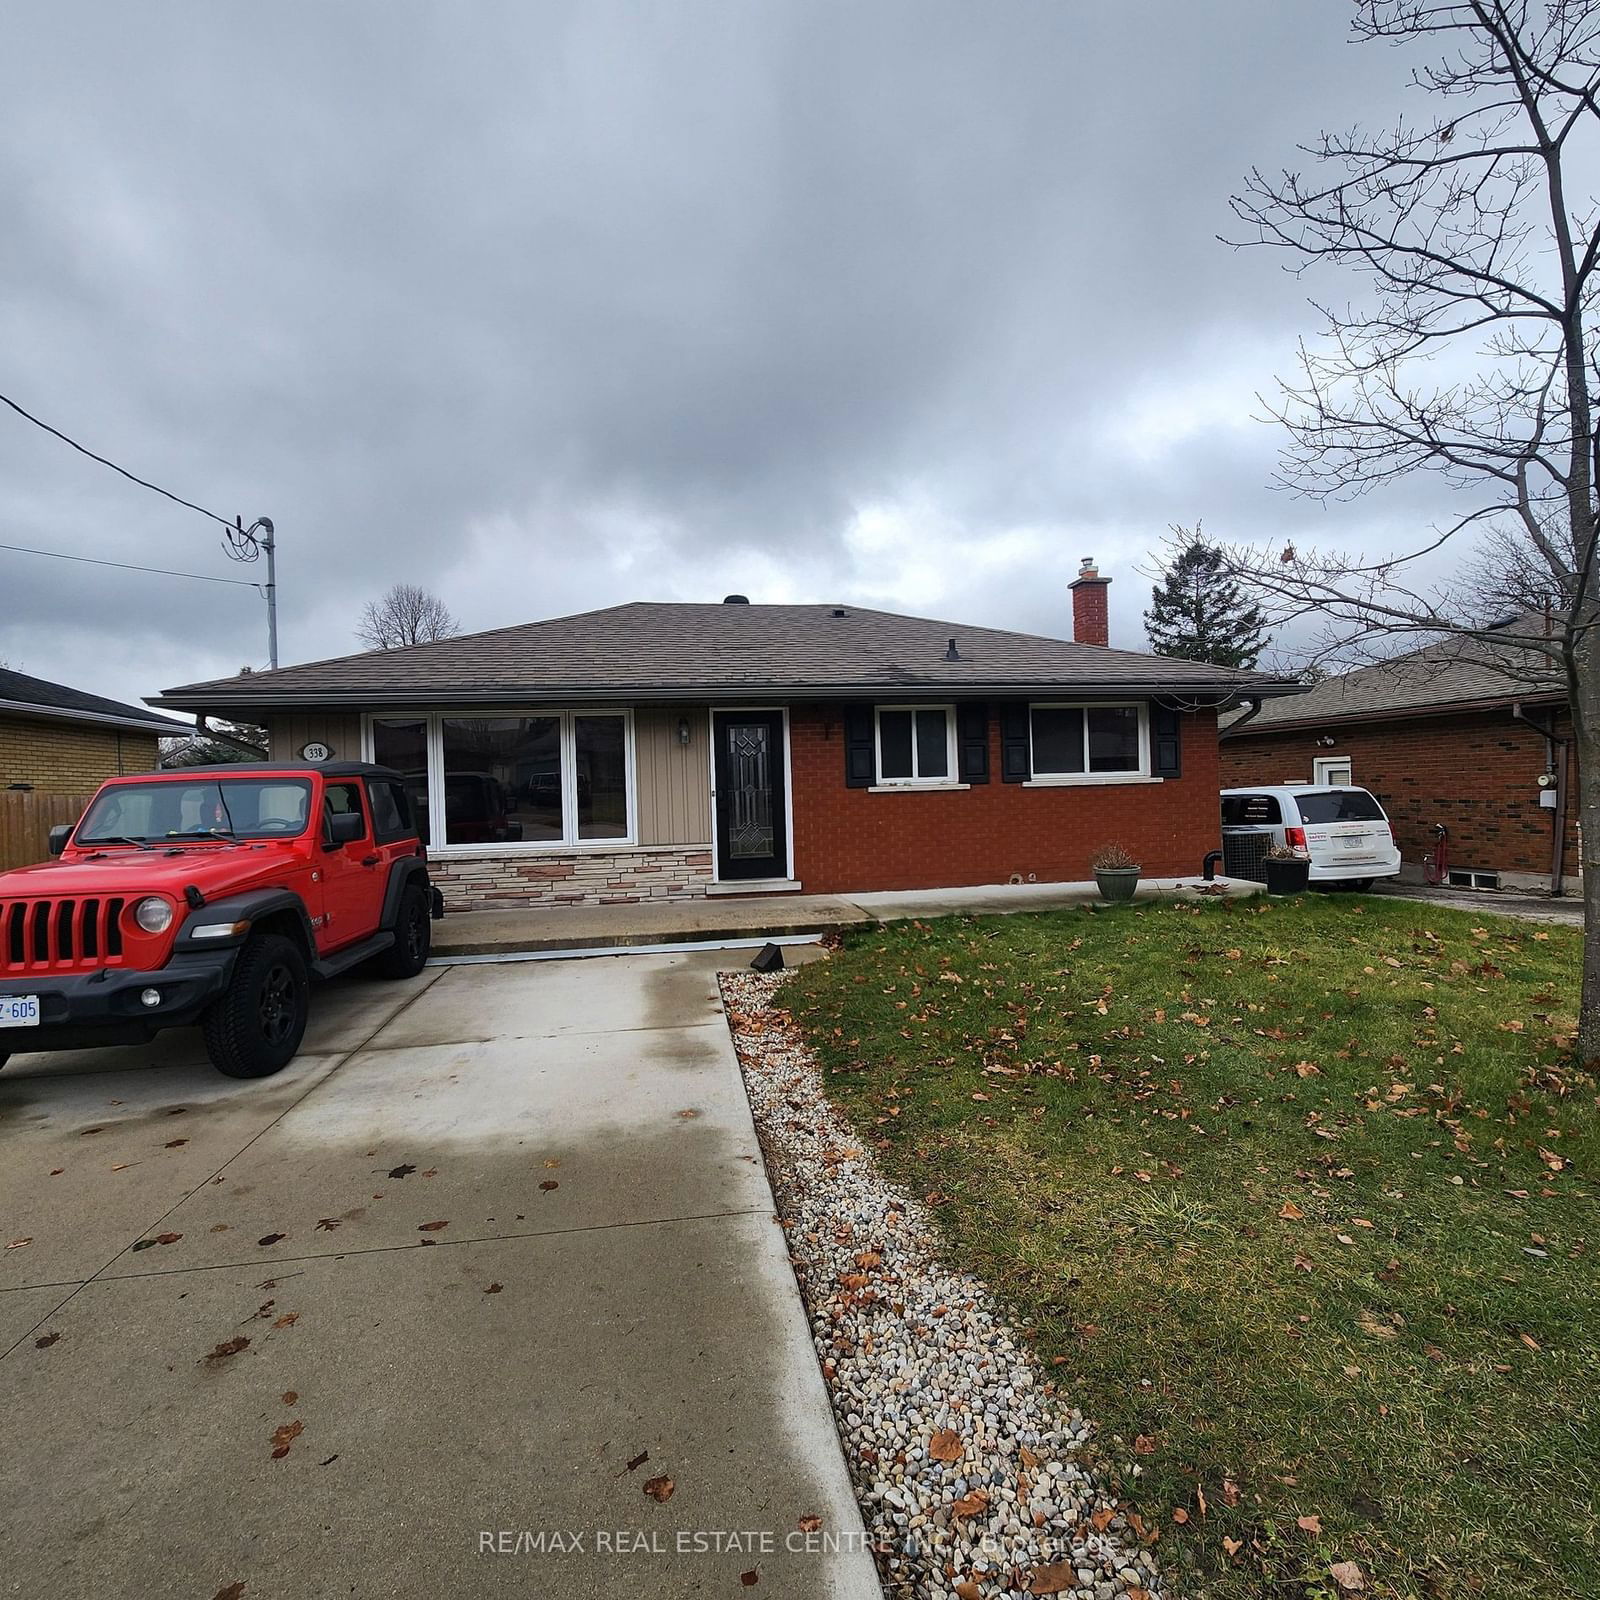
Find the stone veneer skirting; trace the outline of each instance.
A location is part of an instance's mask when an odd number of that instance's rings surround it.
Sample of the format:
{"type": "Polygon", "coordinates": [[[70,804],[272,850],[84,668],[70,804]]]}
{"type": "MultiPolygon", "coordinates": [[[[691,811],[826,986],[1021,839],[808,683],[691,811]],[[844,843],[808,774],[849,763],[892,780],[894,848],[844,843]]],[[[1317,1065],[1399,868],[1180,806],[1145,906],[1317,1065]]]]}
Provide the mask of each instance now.
{"type": "Polygon", "coordinates": [[[612,851],[573,851],[557,854],[488,850],[466,854],[433,855],[429,862],[430,877],[443,893],[447,908],[462,910],[511,909],[533,906],[594,905],[689,900],[703,897],[713,877],[712,848],[705,846],[634,846],[612,851]]]}

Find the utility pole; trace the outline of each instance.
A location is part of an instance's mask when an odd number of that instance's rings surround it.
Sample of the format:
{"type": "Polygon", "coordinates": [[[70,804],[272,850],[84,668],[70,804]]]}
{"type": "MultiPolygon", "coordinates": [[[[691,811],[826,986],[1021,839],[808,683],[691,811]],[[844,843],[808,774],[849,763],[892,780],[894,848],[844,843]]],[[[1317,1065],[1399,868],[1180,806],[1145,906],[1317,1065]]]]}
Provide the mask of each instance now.
{"type": "Polygon", "coordinates": [[[269,668],[275,670],[278,666],[277,604],[275,558],[276,550],[275,527],[271,518],[260,517],[246,530],[240,517],[236,516],[233,527],[227,530],[224,546],[231,559],[246,563],[257,561],[264,551],[266,556],[266,582],[261,587],[267,607],[269,658],[269,668]]]}
{"type": "Polygon", "coordinates": [[[274,525],[269,518],[260,518],[254,526],[261,531],[261,542],[266,552],[267,578],[265,589],[268,621],[269,669],[276,670],[279,664],[278,653],[277,604],[275,561],[276,542],[274,525]]]}

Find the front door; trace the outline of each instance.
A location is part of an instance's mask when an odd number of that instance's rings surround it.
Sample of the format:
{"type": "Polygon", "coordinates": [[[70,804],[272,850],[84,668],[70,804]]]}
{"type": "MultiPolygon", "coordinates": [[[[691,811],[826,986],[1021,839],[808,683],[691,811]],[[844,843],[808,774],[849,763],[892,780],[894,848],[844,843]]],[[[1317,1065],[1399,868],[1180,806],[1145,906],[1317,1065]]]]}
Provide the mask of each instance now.
{"type": "Polygon", "coordinates": [[[783,714],[779,711],[713,712],[715,811],[718,879],[783,879],[788,877],[785,801],[785,755],[783,714]]]}

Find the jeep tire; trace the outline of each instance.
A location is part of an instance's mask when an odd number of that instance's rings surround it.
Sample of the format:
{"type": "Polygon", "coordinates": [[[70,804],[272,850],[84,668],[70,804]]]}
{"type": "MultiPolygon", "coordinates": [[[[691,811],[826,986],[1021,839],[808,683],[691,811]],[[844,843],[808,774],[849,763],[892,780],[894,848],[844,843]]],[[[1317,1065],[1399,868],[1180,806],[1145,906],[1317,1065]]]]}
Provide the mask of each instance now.
{"type": "Polygon", "coordinates": [[[297,1054],[309,1015],[309,979],[305,959],[297,943],[279,934],[257,934],[242,949],[226,991],[206,1010],[201,1023],[210,1061],[222,1074],[237,1078],[263,1077],[281,1069],[297,1054]]]}
{"type": "Polygon", "coordinates": [[[431,897],[421,884],[411,883],[402,891],[393,928],[396,943],[373,959],[372,970],[380,977],[391,979],[407,979],[417,976],[427,963],[431,950],[431,897]]]}

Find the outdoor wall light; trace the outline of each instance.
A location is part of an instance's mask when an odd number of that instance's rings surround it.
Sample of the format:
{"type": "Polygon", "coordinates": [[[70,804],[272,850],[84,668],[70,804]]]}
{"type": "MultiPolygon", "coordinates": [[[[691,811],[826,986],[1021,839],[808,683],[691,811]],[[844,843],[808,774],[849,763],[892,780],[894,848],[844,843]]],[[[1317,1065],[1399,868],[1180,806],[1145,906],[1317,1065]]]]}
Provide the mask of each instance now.
{"type": "Polygon", "coordinates": [[[677,735],[679,744],[685,748],[691,743],[691,730],[689,721],[687,717],[680,717],[677,727],[677,735]]]}

